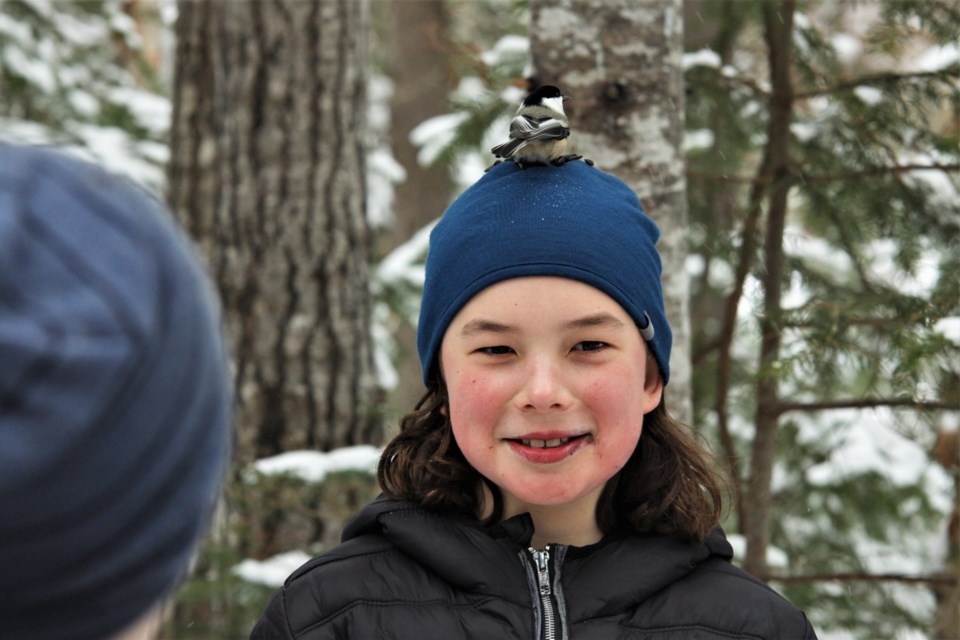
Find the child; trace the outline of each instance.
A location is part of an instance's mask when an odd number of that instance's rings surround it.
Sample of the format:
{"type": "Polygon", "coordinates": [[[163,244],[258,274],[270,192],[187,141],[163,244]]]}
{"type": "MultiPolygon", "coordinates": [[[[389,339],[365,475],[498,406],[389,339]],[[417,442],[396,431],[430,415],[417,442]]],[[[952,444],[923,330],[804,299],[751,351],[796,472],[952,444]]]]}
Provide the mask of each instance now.
{"type": "Polygon", "coordinates": [[[668,381],[671,334],[664,310],[656,227],[626,184],[582,162],[522,169],[509,162],[494,167],[450,206],[432,233],[417,341],[427,393],[383,452],[378,474],[384,495],[360,512],[344,530],[343,544],[298,569],[275,596],[253,633],[253,638],[659,638],[815,638],[803,614],[762,583],[730,564],[732,549],[717,526],[721,505],[721,487],[700,447],[667,413],[662,393],[668,381]]]}
{"type": "Polygon", "coordinates": [[[83,639],[143,640],[157,636],[165,600],[184,577],[216,504],[230,453],[232,395],[216,297],[208,278],[187,239],[160,204],[133,185],[90,164],[53,151],[0,143],[0,595],[0,639],[83,639]]]}

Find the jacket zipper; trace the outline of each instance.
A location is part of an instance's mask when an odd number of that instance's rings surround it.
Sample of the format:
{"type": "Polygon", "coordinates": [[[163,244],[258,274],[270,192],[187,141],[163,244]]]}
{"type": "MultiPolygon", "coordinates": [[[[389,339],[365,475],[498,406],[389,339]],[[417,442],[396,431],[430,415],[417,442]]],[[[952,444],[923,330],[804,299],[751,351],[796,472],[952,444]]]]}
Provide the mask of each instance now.
{"type": "Polygon", "coordinates": [[[529,551],[533,559],[537,576],[541,607],[543,612],[542,619],[542,640],[557,640],[558,636],[557,630],[558,610],[555,596],[552,590],[549,567],[550,557],[550,546],[548,545],[541,552],[530,547],[529,551]]]}

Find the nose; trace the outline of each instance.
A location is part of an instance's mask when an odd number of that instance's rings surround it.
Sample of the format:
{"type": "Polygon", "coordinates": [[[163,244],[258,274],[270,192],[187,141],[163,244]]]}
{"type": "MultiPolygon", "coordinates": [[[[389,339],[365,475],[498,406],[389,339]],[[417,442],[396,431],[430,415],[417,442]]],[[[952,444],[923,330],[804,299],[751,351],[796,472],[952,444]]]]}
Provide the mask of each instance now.
{"type": "Polygon", "coordinates": [[[530,362],[524,373],[524,382],[516,399],[518,407],[522,410],[539,412],[554,411],[562,411],[570,405],[572,398],[570,390],[565,380],[563,367],[547,358],[541,358],[530,362]]]}

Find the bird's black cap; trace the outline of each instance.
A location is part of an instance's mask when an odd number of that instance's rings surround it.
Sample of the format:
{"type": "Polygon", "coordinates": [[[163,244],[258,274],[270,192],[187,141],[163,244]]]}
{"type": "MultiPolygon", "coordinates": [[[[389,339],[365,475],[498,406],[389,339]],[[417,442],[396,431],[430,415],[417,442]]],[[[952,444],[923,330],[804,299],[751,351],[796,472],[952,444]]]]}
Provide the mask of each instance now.
{"type": "Polygon", "coordinates": [[[530,106],[540,104],[544,98],[554,98],[563,97],[562,93],[556,86],[550,85],[544,85],[531,92],[523,101],[524,106],[530,106]]]}

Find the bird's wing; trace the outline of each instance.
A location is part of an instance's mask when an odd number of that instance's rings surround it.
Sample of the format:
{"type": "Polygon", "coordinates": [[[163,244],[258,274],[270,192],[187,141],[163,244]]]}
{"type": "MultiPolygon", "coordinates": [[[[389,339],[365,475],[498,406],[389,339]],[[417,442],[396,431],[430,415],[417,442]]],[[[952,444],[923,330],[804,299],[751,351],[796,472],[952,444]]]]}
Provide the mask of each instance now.
{"type": "Polygon", "coordinates": [[[497,157],[509,158],[517,151],[531,142],[567,138],[570,134],[570,128],[560,121],[553,118],[539,119],[521,115],[514,118],[511,123],[509,140],[492,148],[491,153],[497,157]]]}
{"type": "Polygon", "coordinates": [[[516,138],[525,139],[531,134],[537,131],[540,125],[541,120],[524,115],[517,115],[511,122],[509,132],[510,138],[516,138]]]}
{"type": "Polygon", "coordinates": [[[556,119],[550,118],[540,123],[536,130],[530,133],[525,139],[529,142],[540,140],[562,139],[570,136],[570,130],[568,126],[556,119]]]}
{"type": "Polygon", "coordinates": [[[533,140],[561,139],[569,136],[569,127],[555,118],[535,118],[524,115],[515,117],[511,122],[510,133],[510,139],[533,140]]]}

